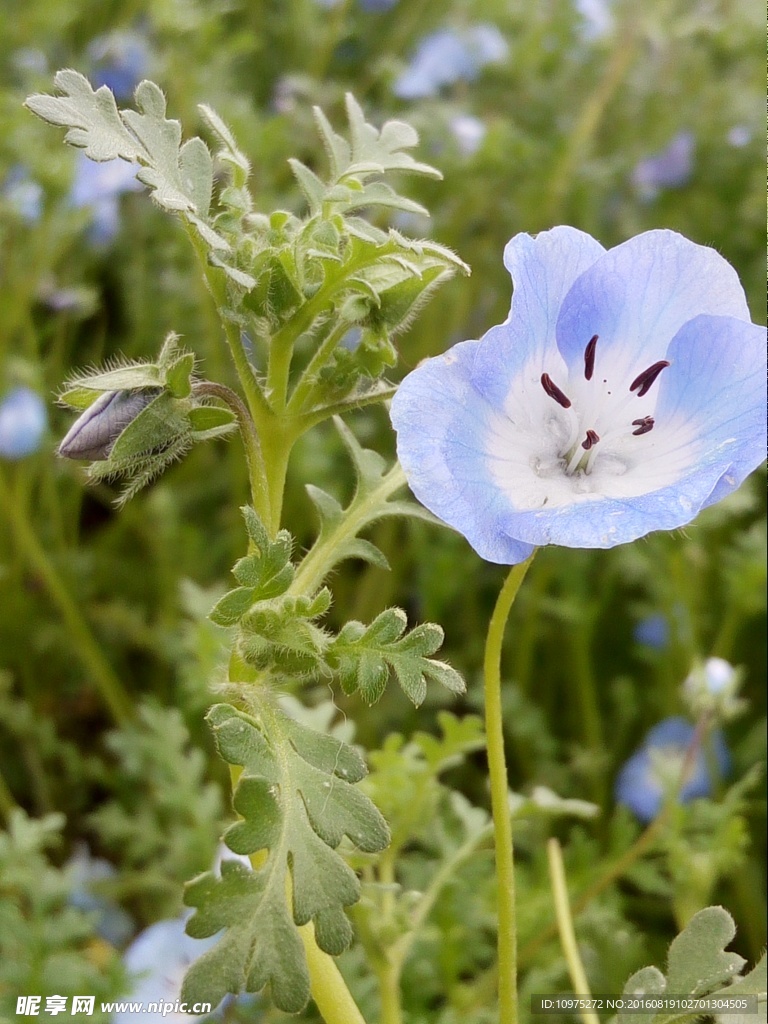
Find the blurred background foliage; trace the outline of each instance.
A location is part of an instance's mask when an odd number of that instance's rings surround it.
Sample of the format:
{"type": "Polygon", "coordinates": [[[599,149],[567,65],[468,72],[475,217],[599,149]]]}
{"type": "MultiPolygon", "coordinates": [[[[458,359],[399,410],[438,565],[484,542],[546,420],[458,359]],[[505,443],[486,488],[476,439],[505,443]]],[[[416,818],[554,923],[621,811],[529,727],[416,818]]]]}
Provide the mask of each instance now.
{"type": "MultiPolygon", "coordinates": [[[[248,491],[238,443],[203,445],[116,515],[111,486],[85,487],[78,466],[56,461],[53,448],[70,421],[52,400],[71,367],[153,354],[171,328],[198,354],[208,377],[233,383],[215,314],[180,229],[119,174],[98,174],[20,106],[26,94],[50,90],[54,70],[71,65],[126,100],[142,76],[158,81],[187,136],[203,131],[196,105],[205,101],[223,116],[254,165],[252,188],[260,211],[303,208],[287,157],[323,165],[310,107],[316,103],[341,127],[344,91],[352,90],[372,122],[401,117],[420,130],[423,157],[443,170],[444,180],[412,183],[408,194],[430,208],[432,220],[400,215],[396,226],[453,247],[474,271],[449,283],[397,340],[401,373],[458,340],[478,336],[507,315],[511,287],[500,256],[511,235],[569,222],[611,246],[647,228],[667,226],[720,251],[740,272],[755,320],[763,316],[762,14],[755,4],[721,0],[457,0],[439,5],[421,0],[98,0],[5,0],[0,55],[0,776],[0,805],[8,827],[0,845],[0,999],[26,991],[126,991],[120,956],[131,935],[180,911],[180,883],[210,865],[229,805],[226,772],[214,758],[202,719],[225,658],[225,633],[205,620],[243,546],[239,509],[248,491]],[[103,864],[99,907],[78,907],[71,860],[83,842],[103,864]],[[104,905],[130,919],[121,937],[100,938],[104,905]],[[119,679],[135,711],[122,714],[110,700],[119,679]],[[33,944],[41,969],[11,969],[33,944]],[[44,921],[65,920],[54,943],[44,921]]],[[[543,839],[554,832],[562,839],[574,898],[632,845],[642,827],[613,797],[618,771],[651,727],[667,717],[689,714],[680,687],[695,661],[715,654],[742,668],[749,712],[724,725],[731,775],[668,821],[652,855],[602,889],[583,909],[577,925],[594,991],[617,991],[631,970],[662,956],[670,937],[700,905],[722,901],[737,917],[737,948],[753,961],[765,941],[765,814],[756,767],[765,759],[765,542],[761,489],[755,479],[678,535],[660,535],[611,551],[543,550],[519,599],[508,634],[506,708],[512,787],[525,794],[537,785],[599,805],[600,815],[578,822],[537,814],[520,825],[521,946],[528,992],[569,988],[559,949],[543,926],[552,916],[543,839]]],[[[446,627],[445,655],[469,680],[468,694],[458,703],[434,689],[417,712],[393,686],[373,710],[335,693],[341,715],[355,720],[357,741],[375,751],[389,734],[438,733],[436,714],[445,706],[460,717],[479,710],[483,634],[504,570],[480,561],[461,538],[420,522],[386,522],[376,532],[393,570],[352,564],[337,574],[332,621],[369,620],[389,602],[446,627]]],[[[483,1021],[493,987],[493,893],[487,857],[467,860],[441,892],[403,977],[408,1021],[483,1021]]],[[[407,829],[396,876],[405,889],[422,889],[464,835],[457,800],[487,806],[483,756],[468,745],[447,769],[411,766],[390,778],[390,816],[407,829]],[[415,785],[425,798],[425,820],[408,824],[405,802],[415,785]]],[[[285,523],[305,548],[316,526],[303,484],[311,481],[343,498],[351,487],[351,471],[335,432],[322,428],[303,440],[292,461],[285,523]]],[[[382,409],[354,416],[353,427],[365,444],[391,455],[394,441],[382,409]]],[[[376,1000],[358,946],[342,959],[354,992],[375,1017],[376,1000]]],[[[225,1009],[230,1018],[261,1019],[258,1002],[225,1009]]],[[[304,707],[324,706],[328,689],[303,687],[304,707]]],[[[362,907],[358,920],[369,955],[374,945],[362,907]]]]}

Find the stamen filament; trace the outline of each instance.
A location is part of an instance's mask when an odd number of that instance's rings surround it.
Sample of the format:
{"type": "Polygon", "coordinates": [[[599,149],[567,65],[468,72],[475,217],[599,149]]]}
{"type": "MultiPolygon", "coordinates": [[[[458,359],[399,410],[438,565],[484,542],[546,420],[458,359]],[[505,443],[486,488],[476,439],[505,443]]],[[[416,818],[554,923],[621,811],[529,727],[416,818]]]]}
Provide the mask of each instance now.
{"type": "Polygon", "coordinates": [[[637,397],[643,397],[649,390],[663,369],[669,366],[670,362],[666,360],[659,360],[638,375],[630,385],[630,392],[637,392],[637,397]]]}

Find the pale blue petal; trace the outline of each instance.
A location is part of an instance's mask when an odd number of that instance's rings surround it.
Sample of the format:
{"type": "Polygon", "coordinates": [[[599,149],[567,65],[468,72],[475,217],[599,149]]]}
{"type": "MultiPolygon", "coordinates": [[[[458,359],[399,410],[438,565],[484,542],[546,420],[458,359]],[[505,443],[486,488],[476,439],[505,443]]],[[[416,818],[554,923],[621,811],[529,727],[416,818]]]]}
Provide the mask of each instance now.
{"type": "Polygon", "coordinates": [[[492,479],[484,452],[484,441],[490,424],[498,414],[474,388],[471,382],[472,366],[479,347],[478,342],[471,341],[456,345],[443,355],[426,361],[405,378],[392,402],[391,419],[397,434],[398,455],[413,493],[429,509],[464,535],[475,550],[487,561],[513,565],[528,558],[533,547],[504,534],[497,525],[499,517],[508,510],[508,500],[492,479]]]}
{"type": "Polygon", "coordinates": [[[579,277],[564,300],[557,328],[557,344],[574,378],[583,375],[584,348],[594,334],[598,336],[595,376],[608,375],[616,385],[628,386],[639,373],[658,360],[665,358],[668,346],[683,324],[700,314],[728,316],[749,322],[750,317],[744,293],[735,270],[713,249],[698,245],[670,230],[655,230],[641,234],[610,250],[579,277]]]}
{"type": "Polygon", "coordinates": [[[574,282],[605,253],[604,248],[588,234],[566,226],[560,226],[536,235],[518,234],[506,245],[504,263],[514,282],[514,293],[507,323],[485,334],[473,368],[473,382],[487,399],[500,407],[505,405],[513,383],[524,368],[539,391],[541,372],[556,373],[561,362],[555,345],[555,330],[562,303],[574,282]]]}
{"type": "Polygon", "coordinates": [[[766,445],[766,333],[763,327],[728,317],[698,316],[684,325],[673,340],[666,355],[672,365],[662,374],[655,416],[658,427],[669,421],[680,427],[688,421],[697,424],[701,448],[719,455],[722,463],[721,475],[714,489],[702,499],[701,507],[706,507],[731,493],[763,461],[766,445]]]}

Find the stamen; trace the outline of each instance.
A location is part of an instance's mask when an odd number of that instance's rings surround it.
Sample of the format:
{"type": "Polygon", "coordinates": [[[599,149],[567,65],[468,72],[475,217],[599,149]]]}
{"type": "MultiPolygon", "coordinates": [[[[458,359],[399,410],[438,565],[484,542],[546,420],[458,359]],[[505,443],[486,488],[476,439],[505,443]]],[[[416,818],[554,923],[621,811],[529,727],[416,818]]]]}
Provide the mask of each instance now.
{"type": "Polygon", "coordinates": [[[581,446],[584,450],[589,450],[600,441],[600,437],[592,428],[586,431],[586,437],[581,446]]]}
{"type": "Polygon", "coordinates": [[[584,355],[585,367],[585,376],[586,380],[591,380],[593,375],[595,362],[596,346],[598,339],[598,335],[594,335],[587,344],[584,355]]]}
{"type": "Polygon", "coordinates": [[[630,386],[629,391],[633,392],[637,390],[637,397],[643,397],[649,390],[663,369],[669,366],[670,362],[666,360],[660,360],[653,364],[637,376],[630,386]]]}
{"type": "Polygon", "coordinates": [[[543,373],[540,379],[543,387],[547,395],[552,398],[560,405],[566,409],[570,408],[572,403],[567,397],[553,382],[548,373],[543,373]]]}
{"type": "Polygon", "coordinates": [[[646,416],[641,419],[632,420],[632,425],[638,428],[632,432],[634,436],[639,436],[647,433],[651,431],[655,424],[654,418],[650,416],[646,416]]]}

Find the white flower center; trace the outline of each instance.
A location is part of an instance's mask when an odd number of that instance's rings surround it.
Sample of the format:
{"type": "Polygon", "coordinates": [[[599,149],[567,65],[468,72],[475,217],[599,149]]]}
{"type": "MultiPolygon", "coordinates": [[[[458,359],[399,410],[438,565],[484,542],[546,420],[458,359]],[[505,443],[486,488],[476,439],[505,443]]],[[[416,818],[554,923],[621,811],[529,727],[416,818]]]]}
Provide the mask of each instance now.
{"type": "Polygon", "coordinates": [[[603,498],[630,498],[657,490],[679,479],[689,468],[695,456],[697,430],[690,422],[656,424],[654,384],[669,363],[666,359],[654,362],[631,380],[615,380],[621,374],[609,352],[600,363],[598,339],[595,335],[585,347],[583,373],[568,376],[564,363],[551,374],[531,366],[517,377],[505,404],[505,414],[499,414],[490,425],[486,450],[492,475],[517,510],[550,509],[603,498]]]}

